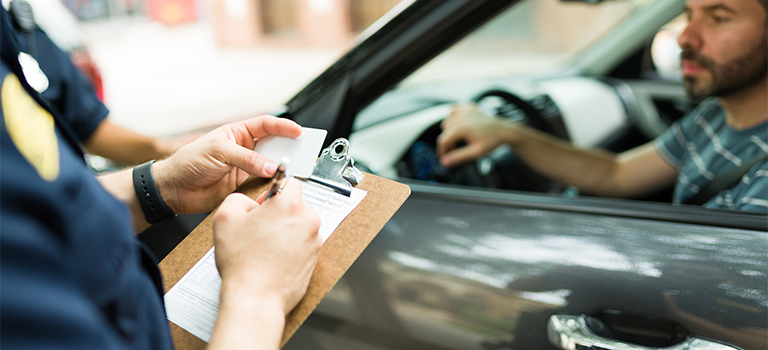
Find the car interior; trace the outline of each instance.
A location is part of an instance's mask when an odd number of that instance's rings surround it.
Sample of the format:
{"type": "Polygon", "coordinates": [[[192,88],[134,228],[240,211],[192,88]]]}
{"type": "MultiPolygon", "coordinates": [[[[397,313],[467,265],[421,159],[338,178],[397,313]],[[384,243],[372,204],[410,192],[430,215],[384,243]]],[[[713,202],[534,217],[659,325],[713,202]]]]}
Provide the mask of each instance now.
{"type": "MultiPolygon", "coordinates": [[[[522,162],[511,147],[503,145],[481,159],[453,169],[441,168],[435,151],[436,139],[441,132],[440,123],[457,104],[474,102],[487,114],[516,121],[569,141],[578,147],[600,147],[618,153],[651,141],[697,103],[686,98],[678,70],[679,50],[675,35],[685,23],[680,15],[684,1],[632,0],[601,2],[546,0],[540,1],[524,0],[511,6],[423,65],[363,109],[356,116],[350,137],[352,155],[360,169],[385,177],[437,183],[543,193],[559,196],[578,196],[578,191],[543,177],[522,162]]],[[[637,199],[670,203],[671,188],[637,199]]]]}

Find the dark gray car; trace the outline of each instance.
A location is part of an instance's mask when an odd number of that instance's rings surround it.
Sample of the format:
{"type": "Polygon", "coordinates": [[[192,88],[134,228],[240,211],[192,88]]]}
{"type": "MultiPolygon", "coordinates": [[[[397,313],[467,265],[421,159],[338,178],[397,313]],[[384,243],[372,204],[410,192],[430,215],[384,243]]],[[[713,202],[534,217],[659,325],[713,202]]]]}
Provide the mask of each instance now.
{"type": "Polygon", "coordinates": [[[454,103],[476,99],[503,116],[517,119],[584,146],[598,146],[619,152],[652,139],[693,105],[665,61],[678,55],[659,34],[674,26],[684,1],[626,0],[589,3],[570,1],[417,0],[404,2],[360,37],[358,45],[287,103],[282,114],[306,126],[328,129],[328,141],[347,136],[352,143],[350,151],[361,169],[408,183],[413,191],[409,199],[285,347],[297,349],[765,349],[768,338],[768,244],[766,215],[669,204],[668,190],[635,201],[587,197],[540,176],[517,161],[513,150],[504,149],[459,171],[447,172],[435,163],[434,144],[440,123],[454,103]]]}

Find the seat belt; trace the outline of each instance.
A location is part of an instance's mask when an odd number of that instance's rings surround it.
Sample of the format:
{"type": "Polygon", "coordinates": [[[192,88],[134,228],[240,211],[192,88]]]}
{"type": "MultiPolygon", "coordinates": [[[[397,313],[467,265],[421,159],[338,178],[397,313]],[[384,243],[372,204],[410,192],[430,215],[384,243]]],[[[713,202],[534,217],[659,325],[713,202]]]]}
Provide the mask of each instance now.
{"type": "Polygon", "coordinates": [[[694,196],[685,201],[684,204],[698,205],[702,205],[719,193],[721,191],[731,187],[739,181],[753,166],[762,161],[768,159],[768,154],[762,154],[745,162],[740,166],[732,168],[724,172],[719,174],[694,196]]]}

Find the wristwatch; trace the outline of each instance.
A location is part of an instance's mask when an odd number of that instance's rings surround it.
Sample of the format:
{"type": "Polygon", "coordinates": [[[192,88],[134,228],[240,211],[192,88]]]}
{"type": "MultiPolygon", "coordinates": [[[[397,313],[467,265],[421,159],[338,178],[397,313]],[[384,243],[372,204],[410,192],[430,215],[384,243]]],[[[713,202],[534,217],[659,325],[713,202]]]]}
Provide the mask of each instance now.
{"type": "Polygon", "coordinates": [[[153,160],[134,167],[132,173],[134,188],[146,220],[149,224],[156,224],[176,217],[176,215],[169,206],[166,205],[162,198],[154,180],[152,169],[153,160]]]}

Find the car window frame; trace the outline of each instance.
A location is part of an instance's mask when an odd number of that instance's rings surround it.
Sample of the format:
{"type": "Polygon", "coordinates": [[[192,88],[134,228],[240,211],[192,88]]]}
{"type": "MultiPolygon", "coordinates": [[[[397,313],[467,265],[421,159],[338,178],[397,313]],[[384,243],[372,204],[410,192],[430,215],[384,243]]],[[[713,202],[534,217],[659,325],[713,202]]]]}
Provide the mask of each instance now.
{"type": "Polygon", "coordinates": [[[693,205],[653,202],[630,199],[595,197],[588,196],[566,197],[560,195],[535,192],[482,188],[441,183],[439,184],[404,178],[399,178],[397,181],[410,185],[412,197],[428,197],[442,200],[502,206],[520,207],[553,211],[643,219],[683,224],[701,225],[768,232],[768,218],[765,214],[756,212],[709,208],[693,205]]]}
{"type": "MultiPolygon", "coordinates": [[[[388,91],[409,74],[495,16],[521,0],[418,0],[411,4],[351,50],[303,89],[274,114],[294,120],[303,126],[326,129],[329,133],[322,147],[326,147],[337,138],[349,138],[357,114],[365,107],[388,91]]],[[[732,227],[728,220],[748,220],[750,227],[760,227],[765,230],[765,217],[757,224],[753,225],[755,218],[751,213],[687,206],[677,207],[672,204],[646,202],[635,200],[622,200],[624,210],[613,209],[616,215],[629,215],[634,217],[661,218],[674,221],[678,220],[663,212],[669,211],[679,214],[690,213],[692,217],[725,215],[728,219],[715,221],[710,224],[726,227],[732,227]],[[654,205],[661,206],[658,210],[654,205]]],[[[603,203],[604,198],[560,198],[554,202],[547,199],[544,204],[560,208],[585,206],[608,212],[615,202],[603,203]]],[[[524,201],[529,205],[533,205],[541,198],[547,198],[552,195],[533,192],[515,194],[535,199],[524,201]]],[[[477,191],[476,196],[485,189],[468,187],[465,191],[477,191]]],[[[491,189],[493,191],[506,194],[505,190],[491,189]]],[[[407,178],[398,181],[411,183],[407,178]]],[[[449,187],[441,185],[440,190],[449,187]]],[[[485,190],[485,197],[489,190],[485,190]]]]}
{"type": "Polygon", "coordinates": [[[291,119],[305,126],[325,129],[329,131],[324,147],[339,137],[349,137],[356,114],[374,100],[393,87],[406,76],[505,9],[521,0],[419,0],[414,2],[374,33],[357,45],[287,102],[285,106],[277,110],[275,114],[291,119]]]}

